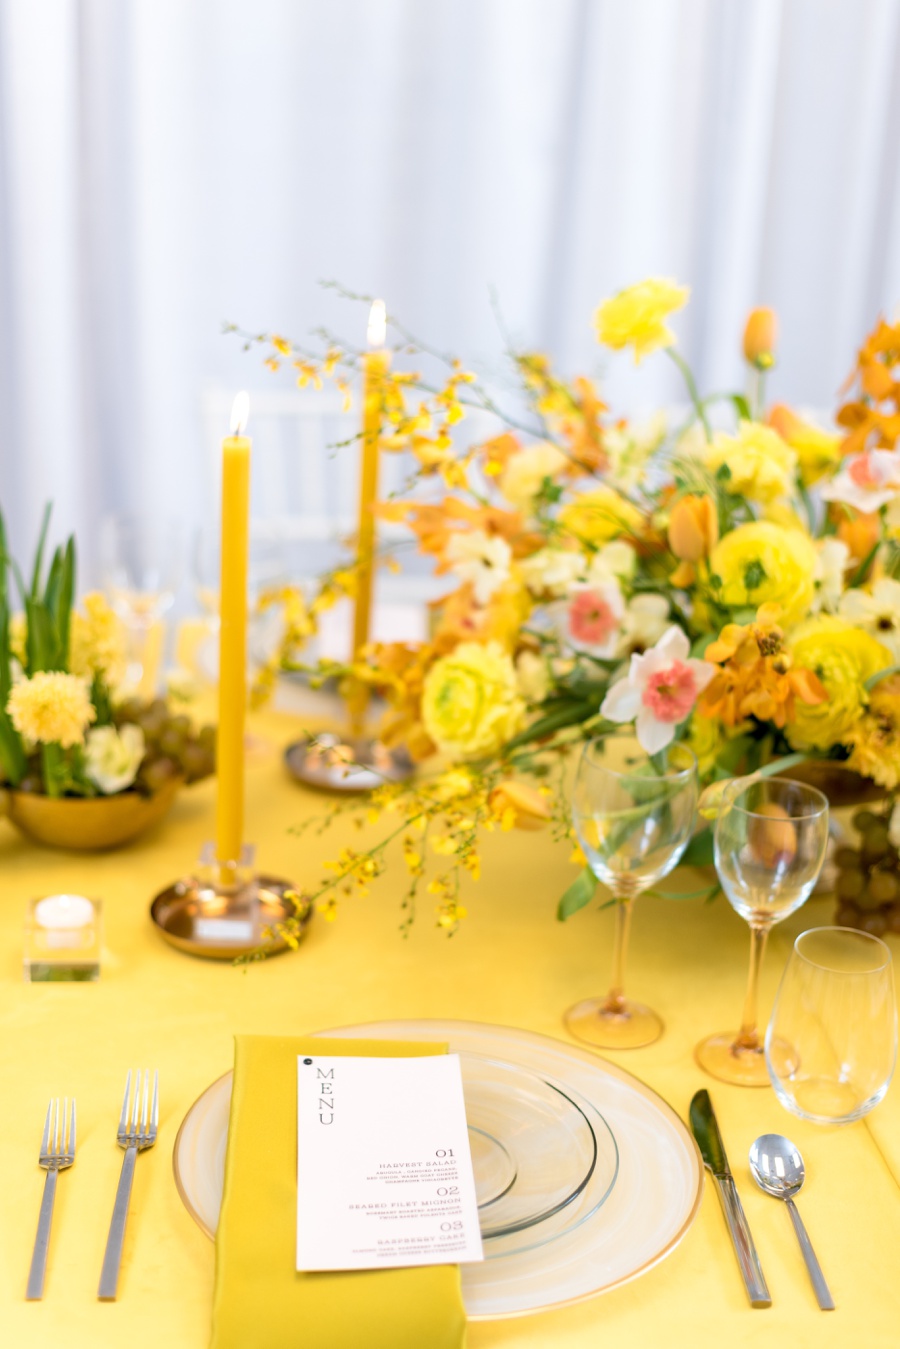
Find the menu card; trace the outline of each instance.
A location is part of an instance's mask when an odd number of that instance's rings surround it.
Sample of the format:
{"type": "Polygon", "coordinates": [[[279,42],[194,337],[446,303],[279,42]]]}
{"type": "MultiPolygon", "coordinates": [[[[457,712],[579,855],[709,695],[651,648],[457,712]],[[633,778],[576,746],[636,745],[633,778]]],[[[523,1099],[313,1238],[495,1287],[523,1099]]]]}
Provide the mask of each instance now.
{"type": "Polygon", "coordinates": [[[303,1272],[378,1268],[481,1261],[483,1256],[458,1054],[397,1058],[333,1056],[298,1057],[298,1152],[297,1269],[303,1272]]]}

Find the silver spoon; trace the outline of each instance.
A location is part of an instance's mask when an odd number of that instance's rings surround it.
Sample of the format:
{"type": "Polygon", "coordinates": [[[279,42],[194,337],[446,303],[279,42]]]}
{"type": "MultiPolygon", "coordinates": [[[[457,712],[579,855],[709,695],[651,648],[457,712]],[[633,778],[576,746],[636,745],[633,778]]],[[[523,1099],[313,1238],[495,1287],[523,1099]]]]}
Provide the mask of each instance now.
{"type": "Polygon", "coordinates": [[[784,1136],[777,1134],[766,1134],[757,1138],[750,1149],[749,1164],[754,1180],[763,1191],[780,1199],[786,1203],[816,1295],[820,1310],[834,1310],[835,1305],[804,1225],[792,1198],[800,1191],[805,1179],[805,1170],[799,1150],[784,1136]]]}

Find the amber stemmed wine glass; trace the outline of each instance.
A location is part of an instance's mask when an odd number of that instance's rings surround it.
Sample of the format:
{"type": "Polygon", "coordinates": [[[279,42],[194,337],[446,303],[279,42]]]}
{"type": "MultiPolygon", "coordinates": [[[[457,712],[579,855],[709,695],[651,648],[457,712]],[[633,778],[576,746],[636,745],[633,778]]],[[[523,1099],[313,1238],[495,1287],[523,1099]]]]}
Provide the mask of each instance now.
{"type": "Polygon", "coordinates": [[[674,745],[650,757],[633,737],[612,734],[588,743],[582,753],[572,795],[572,814],[576,833],[595,877],[610,889],[615,903],[615,928],[611,987],[605,996],[587,998],[567,1010],[564,1021],[573,1037],[599,1048],[634,1048],[654,1042],[662,1033],[663,1021],[653,1009],[626,998],[624,991],[626,957],[633,907],[637,895],[655,884],[676,866],[692,835],[698,796],[697,764],[693,753],[684,745],[674,745]]]}
{"type": "Polygon", "coordinates": [[[819,790],[802,783],[775,777],[752,780],[738,780],[724,795],[714,834],[715,863],[721,885],[732,907],[749,923],[751,932],[750,970],[740,1030],[716,1034],[702,1040],[694,1052],[699,1065],[712,1076],[735,1085],[769,1086],[763,1043],[758,1028],[758,982],[764,952],[770,929],[798,909],[812,892],[824,861],[829,829],[829,802],[819,790]]]}

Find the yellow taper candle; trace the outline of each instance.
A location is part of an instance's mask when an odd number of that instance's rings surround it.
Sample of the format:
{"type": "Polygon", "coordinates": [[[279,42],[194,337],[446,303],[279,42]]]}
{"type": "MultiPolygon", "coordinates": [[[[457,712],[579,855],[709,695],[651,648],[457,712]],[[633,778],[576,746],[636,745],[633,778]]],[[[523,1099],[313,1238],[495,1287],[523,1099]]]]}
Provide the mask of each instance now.
{"type": "Polygon", "coordinates": [[[353,625],[353,656],[357,657],[370,638],[373,591],[376,524],[373,508],[377,498],[382,404],[381,383],[390,366],[390,353],[383,348],[386,337],[386,310],[383,300],[375,300],[370,311],[367,336],[370,349],[364,358],[363,418],[359,505],[358,544],[359,563],[353,625]]]}
{"type": "Polygon", "coordinates": [[[219,672],[219,702],[217,744],[217,791],[216,850],[219,863],[234,875],[228,864],[239,862],[243,841],[244,777],[244,738],[246,699],[247,599],[251,441],[242,434],[247,420],[250,399],[243,391],[235,397],[231,420],[231,435],[223,440],[219,672]]]}

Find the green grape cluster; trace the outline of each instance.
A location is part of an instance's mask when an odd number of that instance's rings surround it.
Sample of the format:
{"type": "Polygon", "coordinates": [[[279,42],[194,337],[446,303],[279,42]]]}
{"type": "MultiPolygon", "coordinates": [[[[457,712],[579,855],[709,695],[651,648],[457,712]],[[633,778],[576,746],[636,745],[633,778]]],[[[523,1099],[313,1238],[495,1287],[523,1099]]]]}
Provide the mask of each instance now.
{"type": "Polygon", "coordinates": [[[837,871],[835,890],[838,900],[836,922],[842,926],[856,928],[880,937],[887,932],[900,933],[900,851],[890,842],[887,816],[863,808],[853,816],[852,823],[859,837],[858,847],[842,846],[836,850],[834,860],[837,871]]]}
{"type": "Polygon", "coordinates": [[[215,726],[205,725],[195,733],[190,717],[183,714],[174,714],[165,699],[157,698],[150,702],[131,699],[115,708],[114,720],[119,727],[129,722],[141,726],[145,736],[146,754],[134,785],[152,795],[174,777],[182,777],[189,783],[195,782],[215,772],[215,726]]]}

